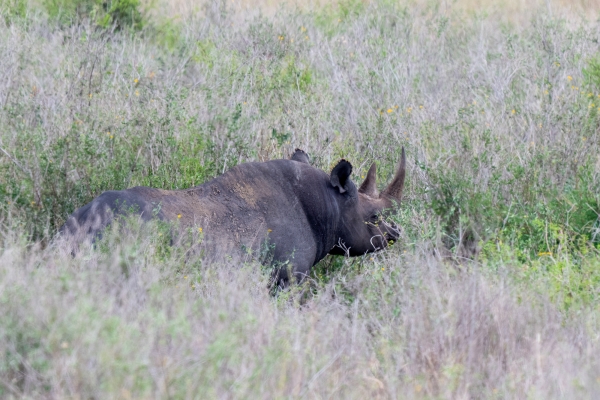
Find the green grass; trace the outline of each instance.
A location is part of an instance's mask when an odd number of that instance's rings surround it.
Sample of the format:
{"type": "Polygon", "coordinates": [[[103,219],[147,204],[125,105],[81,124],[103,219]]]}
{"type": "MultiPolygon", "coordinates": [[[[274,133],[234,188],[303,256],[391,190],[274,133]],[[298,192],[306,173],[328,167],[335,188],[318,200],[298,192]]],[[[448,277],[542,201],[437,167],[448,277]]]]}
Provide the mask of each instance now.
{"type": "Polygon", "coordinates": [[[600,298],[600,119],[600,77],[595,28],[583,22],[569,23],[539,10],[525,26],[511,26],[492,16],[448,11],[436,2],[413,4],[347,1],[308,11],[281,8],[274,16],[248,16],[224,5],[207,4],[196,13],[175,17],[158,11],[170,4],[74,2],[0,2],[0,298],[0,396],[9,397],[208,397],[574,398],[598,394],[598,302],[600,298]],[[52,239],[69,214],[104,191],[144,185],[173,190],[198,185],[241,162],[287,157],[297,146],[308,152],[314,165],[327,171],[342,157],[352,161],[355,181],[360,181],[373,161],[377,162],[380,188],[393,176],[403,145],[409,159],[405,199],[394,219],[404,229],[401,241],[388,251],[361,258],[328,257],[314,268],[310,280],[273,298],[268,294],[266,269],[256,264],[212,266],[187,248],[202,238],[192,235],[177,246],[168,246],[167,227],[134,226],[125,238],[116,229],[97,246],[72,258],[52,239]]]}

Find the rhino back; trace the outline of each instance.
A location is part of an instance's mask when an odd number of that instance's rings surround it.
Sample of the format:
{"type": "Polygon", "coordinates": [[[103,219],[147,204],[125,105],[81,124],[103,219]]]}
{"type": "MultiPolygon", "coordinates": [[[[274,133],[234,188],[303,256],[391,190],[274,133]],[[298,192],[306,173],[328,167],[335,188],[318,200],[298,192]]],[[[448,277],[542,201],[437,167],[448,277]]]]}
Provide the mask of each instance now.
{"type": "MultiPolygon", "coordinates": [[[[219,248],[237,249],[250,248],[256,251],[266,240],[275,245],[275,258],[284,258],[291,252],[311,254],[311,265],[320,249],[316,243],[313,228],[319,224],[314,225],[313,220],[323,220],[323,216],[307,205],[310,201],[323,196],[320,192],[326,188],[327,174],[307,164],[286,160],[274,160],[268,162],[243,164],[233,168],[224,174],[198,187],[187,191],[196,195],[196,200],[190,203],[181,219],[194,218],[191,222],[206,227],[207,239],[213,242],[219,248]]],[[[169,200],[164,203],[162,210],[170,219],[178,211],[172,207],[176,205],[183,209],[183,203],[169,200]]]]}
{"type": "MultiPolygon", "coordinates": [[[[156,207],[157,203],[153,203],[149,201],[150,197],[138,192],[134,188],[120,191],[108,191],[104,192],[89,203],[78,209],[69,217],[65,223],[59,230],[60,233],[74,238],[78,241],[82,241],[86,238],[99,236],[104,229],[110,224],[116,215],[124,215],[132,213],[139,214],[143,220],[147,221],[153,218],[157,214],[156,207]]],[[[156,191],[156,189],[144,188],[150,191],[156,191]]]]}
{"type": "Polygon", "coordinates": [[[334,244],[331,232],[336,229],[337,205],[331,203],[331,190],[327,174],[307,164],[289,160],[273,160],[268,162],[240,164],[218,177],[197,187],[181,191],[169,192],[161,201],[161,215],[168,220],[178,220],[185,225],[202,227],[207,244],[220,251],[234,252],[241,249],[258,249],[267,242],[275,246],[274,258],[283,260],[291,254],[308,259],[310,266],[325,256],[334,244]]]}

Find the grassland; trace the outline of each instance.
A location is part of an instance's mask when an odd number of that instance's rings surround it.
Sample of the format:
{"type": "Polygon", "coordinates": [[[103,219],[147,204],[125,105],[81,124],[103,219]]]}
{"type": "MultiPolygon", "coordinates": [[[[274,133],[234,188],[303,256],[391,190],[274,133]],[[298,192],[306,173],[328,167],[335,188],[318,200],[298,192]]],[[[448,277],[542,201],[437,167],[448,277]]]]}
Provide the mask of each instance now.
{"type": "Polygon", "coordinates": [[[2,0],[0,24],[0,397],[11,398],[535,398],[597,398],[600,394],[600,134],[600,60],[596,2],[543,2],[525,9],[520,3],[437,2],[344,1],[300,7],[265,4],[261,13],[248,2],[116,2],[2,0]],[[355,181],[360,181],[372,161],[378,162],[381,186],[391,177],[403,145],[408,153],[406,198],[394,219],[403,227],[403,239],[388,251],[361,258],[328,257],[304,284],[272,297],[266,289],[268,276],[256,264],[209,266],[186,252],[186,246],[169,246],[153,226],[137,226],[129,236],[108,235],[101,244],[72,258],[52,239],[68,214],[105,190],[144,185],[171,189],[195,186],[241,162],[286,157],[296,146],[308,151],[314,165],[328,171],[342,156],[355,165],[355,181]]]}

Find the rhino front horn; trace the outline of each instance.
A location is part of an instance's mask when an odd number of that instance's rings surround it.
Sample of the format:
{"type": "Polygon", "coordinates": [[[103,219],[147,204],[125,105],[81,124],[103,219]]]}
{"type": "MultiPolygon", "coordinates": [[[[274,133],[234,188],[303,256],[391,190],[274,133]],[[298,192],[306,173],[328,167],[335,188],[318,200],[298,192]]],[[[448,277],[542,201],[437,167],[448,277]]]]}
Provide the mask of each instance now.
{"type": "Polygon", "coordinates": [[[395,176],[386,189],[382,192],[382,196],[384,195],[393,199],[399,202],[401,200],[402,196],[405,178],[406,163],[406,159],[404,147],[402,147],[401,160],[397,171],[395,176]]]}

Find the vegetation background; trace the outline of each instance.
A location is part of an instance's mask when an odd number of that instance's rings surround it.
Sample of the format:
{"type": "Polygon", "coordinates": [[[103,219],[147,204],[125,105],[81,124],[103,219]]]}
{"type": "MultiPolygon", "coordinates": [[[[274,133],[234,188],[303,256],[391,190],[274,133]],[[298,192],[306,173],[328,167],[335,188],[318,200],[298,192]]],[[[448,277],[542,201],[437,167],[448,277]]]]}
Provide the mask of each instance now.
{"type": "Polygon", "coordinates": [[[600,136],[599,1],[453,1],[449,0],[300,2],[155,0],[0,0],[0,398],[55,398],[598,398],[600,394],[600,136]],[[378,162],[381,185],[391,177],[403,145],[407,149],[409,169],[405,201],[394,219],[404,227],[402,240],[387,251],[356,259],[330,257],[318,265],[306,283],[272,298],[266,289],[267,275],[255,264],[210,266],[186,253],[186,246],[168,247],[159,229],[137,227],[127,238],[109,234],[101,245],[71,258],[52,239],[68,214],[104,191],[142,185],[173,189],[198,185],[241,162],[287,157],[296,146],[308,151],[315,166],[328,171],[340,157],[348,158],[355,167],[355,181],[360,181],[372,161],[378,162]]]}

